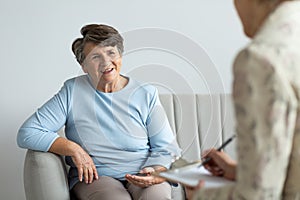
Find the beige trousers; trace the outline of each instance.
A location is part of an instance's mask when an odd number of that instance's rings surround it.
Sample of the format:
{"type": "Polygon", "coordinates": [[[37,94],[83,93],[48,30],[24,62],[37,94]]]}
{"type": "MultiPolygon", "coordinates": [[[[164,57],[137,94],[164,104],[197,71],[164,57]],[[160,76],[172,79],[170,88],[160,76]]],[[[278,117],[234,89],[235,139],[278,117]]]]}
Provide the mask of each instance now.
{"type": "Polygon", "coordinates": [[[71,191],[73,196],[75,196],[77,200],[171,200],[171,187],[169,183],[165,182],[158,184],[145,188],[141,188],[127,182],[122,182],[111,177],[101,176],[98,180],[92,181],[94,182],[90,184],[86,184],[83,182],[78,182],[71,191]]]}

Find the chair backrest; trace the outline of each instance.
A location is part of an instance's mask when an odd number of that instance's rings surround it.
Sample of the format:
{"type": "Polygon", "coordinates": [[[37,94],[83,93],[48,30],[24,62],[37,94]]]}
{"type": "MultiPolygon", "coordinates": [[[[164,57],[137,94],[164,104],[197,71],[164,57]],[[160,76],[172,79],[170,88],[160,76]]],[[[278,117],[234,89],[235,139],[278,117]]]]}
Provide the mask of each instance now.
{"type": "MultiPolygon", "coordinates": [[[[190,161],[199,160],[201,156],[201,152],[206,149],[213,147],[218,147],[225,140],[234,134],[235,130],[235,120],[232,101],[230,94],[213,94],[209,95],[199,94],[184,94],[180,95],[168,94],[160,94],[160,100],[165,110],[171,126],[173,130],[177,135],[178,142],[183,151],[183,158],[190,161]]],[[[232,142],[225,150],[234,158],[236,158],[235,149],[235,142],[232,142]]]]}

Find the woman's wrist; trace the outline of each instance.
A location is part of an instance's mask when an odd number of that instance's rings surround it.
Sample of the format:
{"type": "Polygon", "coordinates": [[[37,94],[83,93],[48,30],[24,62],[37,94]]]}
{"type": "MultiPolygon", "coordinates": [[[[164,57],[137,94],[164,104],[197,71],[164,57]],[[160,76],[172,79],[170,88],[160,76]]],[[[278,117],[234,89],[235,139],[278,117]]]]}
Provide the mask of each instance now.
{"type": "Polygon", "coordinates": [[[69,156],[74,156],[79,153],[83,151],[83,149],[76,143],[72,141],[62,137],[59,137],[54,141],[49,150],[49,151],[60,155],[69,156]]]}

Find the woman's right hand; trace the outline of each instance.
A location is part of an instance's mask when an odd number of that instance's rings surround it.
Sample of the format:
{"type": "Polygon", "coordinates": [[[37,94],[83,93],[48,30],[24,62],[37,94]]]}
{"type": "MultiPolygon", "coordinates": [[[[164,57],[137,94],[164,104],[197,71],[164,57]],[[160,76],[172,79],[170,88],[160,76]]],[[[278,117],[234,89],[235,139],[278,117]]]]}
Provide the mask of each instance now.
{"type": "Polygon", "coordinates": [[[94,179],[98,179],[98,174],[96,168],[92,159],[81,146],[74,142],[62,137],[59,137],[54,141],[49,150],[49,152],[52,152],[61,155],[67,156],[71,156],[73,162],[77,168],[78,170],[78,174],[79,180],[81,183],[84,177],[85,183],[92,183],[94,179]]]}
{"type": "Polygon", "coordinates": [[[91,157],[79,146],[78,146],[76,151],[75,152],[71,157],[73,161],[73,162],[77,168],[78,172],[78,176],[80,183],[84,178],[85,184],[92,183],[94,179],[98,180],[98,175],[97,170],[93,161],[91,157]]]}
{"type": "Polygon", "coordinates": [[[235,161],[229,157],[226,153],[222,151],[218,151],[215,149],[209,149],[204,152],[204,158],[206,158],[210,157],[211,159],[208,163],[203,166],[214,175],[217,176],[223,176],[223,177],[231,180],[235,180],[236,176],[236,161],[235,161]]]}

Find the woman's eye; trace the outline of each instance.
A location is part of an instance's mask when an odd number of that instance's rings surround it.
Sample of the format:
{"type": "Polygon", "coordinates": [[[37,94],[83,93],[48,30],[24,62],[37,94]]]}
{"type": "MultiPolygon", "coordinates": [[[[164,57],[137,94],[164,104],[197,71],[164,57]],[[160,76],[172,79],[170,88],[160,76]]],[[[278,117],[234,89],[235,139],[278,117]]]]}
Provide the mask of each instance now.
{"type": "Polygon", "coordinates": [[[97,56],[92,56],[92,60],[100,59],[100,56],[96,55],[97,56]]]}

